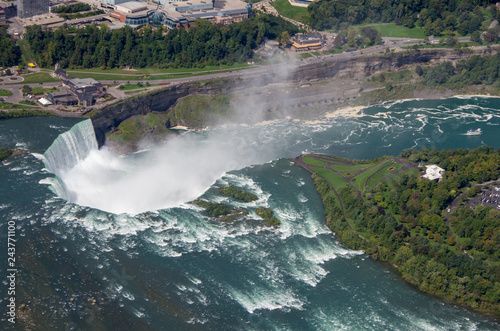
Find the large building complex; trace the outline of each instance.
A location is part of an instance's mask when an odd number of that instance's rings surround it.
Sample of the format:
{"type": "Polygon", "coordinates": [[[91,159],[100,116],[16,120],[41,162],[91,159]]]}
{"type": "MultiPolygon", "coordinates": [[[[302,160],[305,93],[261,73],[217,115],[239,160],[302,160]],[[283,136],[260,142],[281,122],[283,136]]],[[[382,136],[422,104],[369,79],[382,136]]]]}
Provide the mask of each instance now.
{"type": "Polygon", "coordinates": [[[117,4],[119,4],[130,1],[131,0],[102,0],[102,7],[114,8],[117,4]]]}
{"type": "Polygon", "coordinates": [[[17,13],[18,17],[22,18],[26,18],[42,14],[49,12],[50,0],[17,0],[17,13]]]}
{"type": "Polygon", "coordinates": [[[247,19],[251,10],[251,5],[239,0],[183,0],[179,1],[173,1],[163,4],[150,5],[144,2],[132,1],[126,2],[115,6],[114,11],[110,16],[132,26],[139,26],[149,24],[153,26],[158,26],[163,25],[172,28],[186,28],[193,24],[196,19],[205,19],[213,23],[225,25],[247,19]]]}

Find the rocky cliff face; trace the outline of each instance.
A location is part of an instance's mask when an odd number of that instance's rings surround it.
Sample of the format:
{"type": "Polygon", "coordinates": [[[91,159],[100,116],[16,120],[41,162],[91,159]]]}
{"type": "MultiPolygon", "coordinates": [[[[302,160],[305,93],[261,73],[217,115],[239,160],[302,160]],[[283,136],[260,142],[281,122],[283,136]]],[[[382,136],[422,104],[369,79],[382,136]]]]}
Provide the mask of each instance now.
{"type": "MultiPolygon", "coordinates": [[[[103,109],[101,113],[92,118],[99,146],[105,144],[105,134],[130,116],[143,115],[153,111],[167,112],[180,98],[194,94],[209,95],[222,94],[247,94],[253,89],[260,90],[252,96],[262,104],[276,98],[261,92],[267,90],[267,94],[273,91],[273,86],[278,83],[286,83],[298,86],[312,82],[324,80],[342,79],[361,80],[378,73],[395,71],[413,67],[418,64],[422,65],[468,58],[476,53],[433,50],[391,54],[386,56],[338,59],[315,64],[299,66],[295,71],[284,78],[271,72],[258,77],[243,76],[177,85],[122,101],[103,109]]],[[[311,104],[311,97],[315,102],[319,101],[338,103],[355,98],[360,92],[359,86],[348,86],[345,82],[341,85],[331,89],[328,95],[311,95],[311,93],[294,93],[284,96],[282,104],[288,107],[298,107],[311,104]],[[344,91],[344,86],[349,91],[344,91]]],[[[277,108],[272,105],[267,107],[267,111],[277,108]]]]}
{"type": "Polygon", "coordinates": [[[127,99],[105,108],[97,115],[91,118],[94,127],[99,147],[105,144],[105,133],[116,127],[123,121],[135,115],[145,115],[153,111],[166,112],[181,98],[193,94],[199,94],[210,95],[222,93],[229,93],[228,80],[221,79],[205,82],[198,82],[172,86],[161,90],[157,90],[147,94],[127,99]]]}

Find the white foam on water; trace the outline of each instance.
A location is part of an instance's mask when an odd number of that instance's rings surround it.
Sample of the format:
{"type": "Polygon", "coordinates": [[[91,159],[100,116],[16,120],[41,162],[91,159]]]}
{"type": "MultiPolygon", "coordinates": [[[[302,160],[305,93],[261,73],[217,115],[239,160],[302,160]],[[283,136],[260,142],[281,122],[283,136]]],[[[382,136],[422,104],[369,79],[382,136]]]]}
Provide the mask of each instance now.
{"type": "Polygon", "coordinates": [[[130,301],[134,301],[135,300],[135,296],[130,292],[126,290],[122,292],[122,296],[126,299],[130,301]]]}
{"type": "Polygon", "coordinates": [[[147,315],[145,313],[140,311],[137,309],[133,308],[132,310],[135,316],[137,316],[139,318],[143,318],[147,315]]]}
{"type": "Polygon", "coordinates": [[[228,288],[231,297],[236,301],[251,314],[258,310],[274,310],[288,308],[299,310],[303,310],[304,302],[297,298],[295,294],[289,290],[282,288],[273,287],[269,288],[261,288],[258,286],[253,286],[246,290],[242,289],[228,288]]]}

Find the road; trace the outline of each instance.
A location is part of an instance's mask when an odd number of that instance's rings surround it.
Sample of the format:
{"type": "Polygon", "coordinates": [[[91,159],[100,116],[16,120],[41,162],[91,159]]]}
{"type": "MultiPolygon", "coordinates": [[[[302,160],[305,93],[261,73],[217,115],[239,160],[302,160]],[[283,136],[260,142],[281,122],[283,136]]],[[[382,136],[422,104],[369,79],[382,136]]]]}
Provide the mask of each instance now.
{"type": "MultiPolygon", "coordinates": [[[[364,49],[351,52],[345,52],[338,54],[325,55],[302,59],[295,59],[295,54],[291,54],[292,60],[282,63],[257,66],[250,68],[231,71],[222,71],[204,75],[178,78],[161,79],[150,82],[155,84],[168,83],[172,85],[190,82],[228,77],[236,77],[240,76],[249,77],[257,77],[270,74],[283,75],[284,70],[289,70],[291,74],[298,67],[347,59],[353,59],[365,56],[384,54],[388,47],[390,51],[397,52],[407,51],[401,47],[420,43],[423,41],[418,39],[398,38],[383,38],[384,44],[364,49]]],[[[9,98],[9,102],[15,102],[19,97],[19,89],[25,84],[11,84],[0,81],[0,88],[12,91],[14,95],[9,98]]],[[[115,80],[100,80],[103,85],[109,85],[122,84],[128,82],[133,83],[145,81],[140,79],[134,80],[129,79],[125,80],[113,79],[115,80]]],[[[132,96],[131,94],[126,94],[122,91],[112,87],[108,92],[117,99],[123,99],[132,96]]],[[[44,87],[62,86],[62,82],[54,83],[43,83],[44,87]]],[[[148,91],[165,88],[164,84],[153,87],[149,87],[148,91]]],[[[26,84],[32,87],[43,85],[42,84],[26,84]]],[[[164,73],[149,75],[152,76],[166,75],[164,73]]],[[[93,106],[93,108],[101,108],[101,106],[93,106]]],[[[116,101],[116,100],[105,103],[108,104],[116,101]]]]}

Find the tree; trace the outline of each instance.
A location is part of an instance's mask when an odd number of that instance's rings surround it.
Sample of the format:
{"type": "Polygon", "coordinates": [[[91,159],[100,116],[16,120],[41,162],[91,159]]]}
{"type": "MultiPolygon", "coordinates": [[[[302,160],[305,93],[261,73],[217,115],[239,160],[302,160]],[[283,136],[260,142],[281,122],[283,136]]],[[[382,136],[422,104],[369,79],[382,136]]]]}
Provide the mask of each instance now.
{"type": "Polygon", "coordinates": [[[23,95],[27,95],[32,93],[33,90],[32,89],[29,85],[24,85],[22,88],[23,95]]]}
{"type": "Polygon", "coordinates": [[[288,32],[289,31],[283,31],[280,36],[279,40],[281,45],[285,46],[285,47],[290,44],[290,36],[288,32]]]}
{"type": "Polygon", "coordinates": [[[347,36],[347,42],[348,46],[353,47],[356,45],[358,36],[358,31],[355,29],[351,27],[348,29],[347,36]]]}

